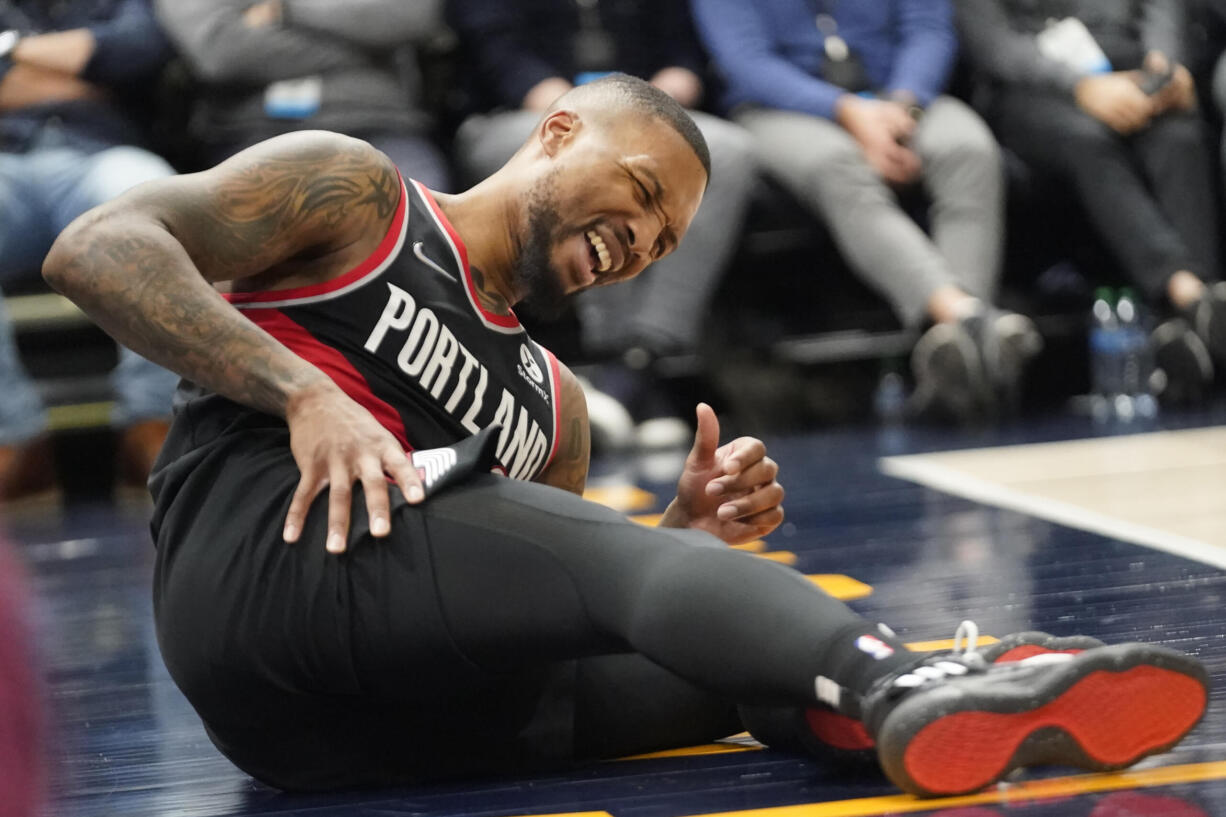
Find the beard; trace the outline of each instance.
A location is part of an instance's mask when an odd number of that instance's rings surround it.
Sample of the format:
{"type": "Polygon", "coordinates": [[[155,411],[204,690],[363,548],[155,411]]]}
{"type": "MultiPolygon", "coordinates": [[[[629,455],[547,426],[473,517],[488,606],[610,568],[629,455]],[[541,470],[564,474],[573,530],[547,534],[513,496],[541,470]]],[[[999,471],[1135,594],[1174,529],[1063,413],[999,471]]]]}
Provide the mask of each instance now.
{"type": "Polygon", "coordinates": [[[561,277],[552,265],[551,254],[560,230],[560,212],[552,175],[540,180],[528,194],[526,236],[522,241],[518,260],[513,269],[514,283],[517,292],[522,293],[519,304],[527,314],[538,319],[552,321],[562,316],[566,310],[567,300],[561,277]]]}

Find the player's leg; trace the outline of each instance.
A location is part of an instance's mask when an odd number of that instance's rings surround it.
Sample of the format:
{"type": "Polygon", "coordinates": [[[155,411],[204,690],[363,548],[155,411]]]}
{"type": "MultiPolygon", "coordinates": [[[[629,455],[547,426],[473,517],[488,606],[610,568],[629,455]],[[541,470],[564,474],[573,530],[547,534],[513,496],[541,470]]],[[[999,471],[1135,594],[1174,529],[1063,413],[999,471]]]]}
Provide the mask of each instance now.
{"type": "Polygon", "coordinates": [[[609,509],[546,486],[480,476],[456,490],[438,494],[421,507],[441,609],[456,646],[478,666],[496,667],[614,652],[638,651],[681,677],[732,700],[755,702],[816,700],[815,678],[822,673],[851,688],[866,688],[871,676],[914,660],[870,623],[790,569],[727,547],[703,532],[642,526],[609,509]],[[867,650],[855,646],[861,636],[873,641],[867,650]]]}
{"type": "Polygon", "coordinates": [[[438,497],[422,509],[442,608],[456,646],[478,666],[511,667],[526,657],[573,654],[575,650],[607,648],[620,641],[691,683],[726,699],[755,704],[824,702],[847,714],[861,714],[884,768],[898,785],[915,793],[948,794],[979,789],[1020,766],[1051,762],[1093,769],[1119,768],[1174,745],[1200,720],[1206,704],[1207,676],[1198,662],[1173,651],[1137,643],[1044,654],[1016,662],[992,663],[973,649],[925,656],[907,653],[897,639],[856,615],[788,569],[725,547],[695,532],[638,527],[611,512],[550,488],[485,478],[438,497]]]}
{"type": "Polygon", "coordinates": [[[744,729],[735,702],[700,688],[637,653],[586,658],[576,662],[574,690],[574,751],[577,758],[613,758],[705,743],[735,734],[744,729]]]}

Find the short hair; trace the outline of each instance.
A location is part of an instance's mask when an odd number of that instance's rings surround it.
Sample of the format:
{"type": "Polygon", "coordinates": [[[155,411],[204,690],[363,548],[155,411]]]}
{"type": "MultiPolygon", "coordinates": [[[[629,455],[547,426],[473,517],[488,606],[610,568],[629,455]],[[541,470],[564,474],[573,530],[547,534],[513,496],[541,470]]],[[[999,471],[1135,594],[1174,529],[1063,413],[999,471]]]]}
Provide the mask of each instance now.
{"type": "Polygon", "coordinates": [[[591,97],[593,101],[605,102],[625,107],[665,123],[682,136],[700,161],[709,179],[711,172],[710,152],[705,138],[685,108],[669,95],[642,79],[623,73],[612,73],[573,89],[553,103],[551,110],[562,107],[568,99],[591,97]]]}

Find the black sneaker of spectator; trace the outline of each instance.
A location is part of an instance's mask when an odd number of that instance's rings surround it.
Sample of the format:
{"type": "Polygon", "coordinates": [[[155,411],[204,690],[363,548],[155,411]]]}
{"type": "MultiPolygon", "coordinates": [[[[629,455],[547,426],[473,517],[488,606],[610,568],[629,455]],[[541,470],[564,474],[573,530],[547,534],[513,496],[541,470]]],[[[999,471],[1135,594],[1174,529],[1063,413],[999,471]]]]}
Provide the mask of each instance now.
{"type": "Polygon", "coordinates": [[[1172,318],[1157,326],[1151,334],[1150,339],[1155,368],[1165,380],[1158,396],[1165,405],[1176,405],[1201,402],[1206,396],[1214,377],[1214,367],[1211,355],[1204,341],[1184,318],[1172,318]]]}
{"type": "Polygon", "coordinates": [[[1186,309],[1184,313],[1192,329],[1203,342],[1214,361],[1220,367],[1226,367],[1226,282],[1218,282],[1208,286],[1203,296],[1186,309]]]}

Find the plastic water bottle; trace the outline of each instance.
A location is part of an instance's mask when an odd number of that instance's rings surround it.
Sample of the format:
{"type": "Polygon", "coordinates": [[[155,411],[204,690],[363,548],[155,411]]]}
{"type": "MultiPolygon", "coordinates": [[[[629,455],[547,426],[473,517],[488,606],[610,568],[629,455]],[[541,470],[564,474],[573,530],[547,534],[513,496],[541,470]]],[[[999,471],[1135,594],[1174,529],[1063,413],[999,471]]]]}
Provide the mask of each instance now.
{"type": "Polygon", "coordinates": [[[1091,414],[1096,422],[1107,422],[1116,418],[1117,400],[1123,393],[1123,339],[1114,305],[1113,293],[1108,287],[1095,290],[1095,299],[1092,307],[1089,334],[1090,369],[1091,379],[1091,414]]]}
{"type": "Polygon", "coordinates": [[[1116,398],[1116,415],[1120,420],[1151,419],[1157,415],[1157,402],[1151,390],[1151,379],[1153,372],[1153,360],[1148,338],[1148,334],[1139,303],[1131,290],[1121,289],[1116,305],[1116,315],[1121,336],[1121,393],[1116,398]]]}

